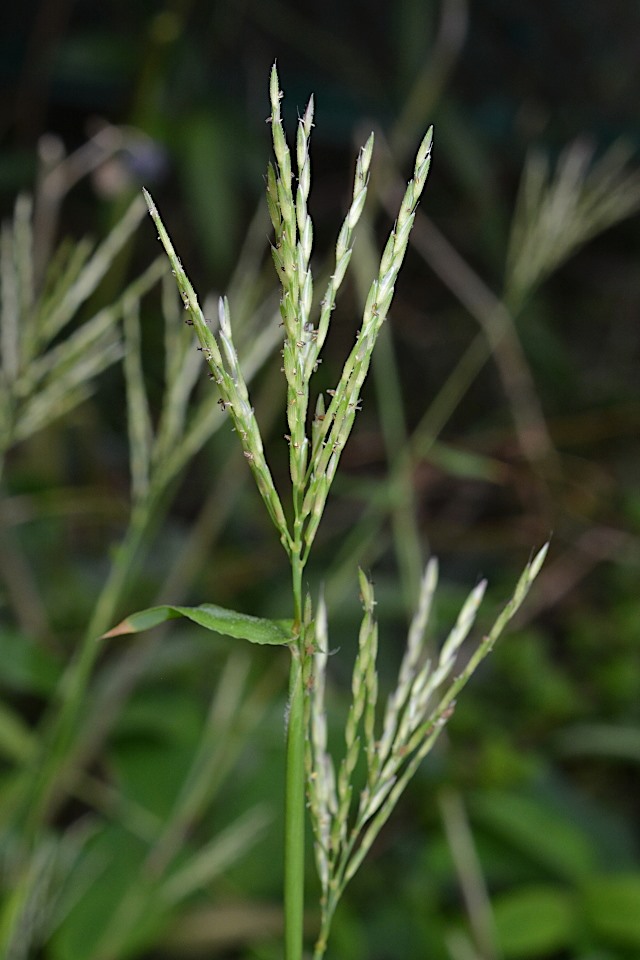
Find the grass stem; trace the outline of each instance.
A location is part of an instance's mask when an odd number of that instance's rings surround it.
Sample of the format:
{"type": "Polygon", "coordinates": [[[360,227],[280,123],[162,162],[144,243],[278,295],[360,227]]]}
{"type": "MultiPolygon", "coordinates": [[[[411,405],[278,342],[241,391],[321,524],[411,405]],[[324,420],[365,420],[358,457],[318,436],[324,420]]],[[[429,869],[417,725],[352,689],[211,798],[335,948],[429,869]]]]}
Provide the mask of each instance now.
{"type": "Polygon", "coordinates": [[[300,554],[294,551],[292,558],[292,581],[294,605],[294,631],[298,637],[291,646],[291,658],[287,730],[286,735],[284,877],[284,954],[285,960],[301,960],[303,948],[304,892],[305,832],[305,733],[306,729],[303,672],[306,624],[302,609],[302,577],[304,566],[299,558],[300,554]]]}

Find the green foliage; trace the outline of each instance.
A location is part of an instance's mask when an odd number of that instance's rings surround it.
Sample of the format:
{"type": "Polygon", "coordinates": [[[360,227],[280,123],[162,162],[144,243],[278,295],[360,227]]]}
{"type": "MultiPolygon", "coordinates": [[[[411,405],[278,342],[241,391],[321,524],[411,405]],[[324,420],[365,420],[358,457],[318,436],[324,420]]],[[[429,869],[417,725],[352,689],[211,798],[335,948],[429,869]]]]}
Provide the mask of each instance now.
{"type": "Polygon", "coordinates": [[[589,920],[589,925],[597,939],[611,946],[636,951],[640,948],[640,919],[636,908],[640,894],[640,873],[617,876],[592,877],[586,886],[584,897],[584,907],[589,920]]]}
{"type": "Polygon", "coordinates": [[[575,928],[576,920],[575,897],[568,891],[550,886],[532,886],[528,888],[521,888],[494,900],[494,914],[497,938],[502,954],[505,958],[532,957],[543,957],[570,946],[575,928]]]}

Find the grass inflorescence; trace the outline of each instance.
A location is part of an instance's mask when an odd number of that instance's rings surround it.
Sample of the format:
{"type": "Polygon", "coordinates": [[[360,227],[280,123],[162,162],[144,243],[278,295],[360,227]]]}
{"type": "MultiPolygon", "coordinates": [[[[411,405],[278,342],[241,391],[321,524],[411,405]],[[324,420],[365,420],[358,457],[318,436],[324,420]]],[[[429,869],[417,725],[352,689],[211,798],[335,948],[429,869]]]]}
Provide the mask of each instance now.
{"type": "Polygon", "coordinates": [[[290,507],[286,510],[276,490],[234,343],[228,301],[220,299],[217,333],[205,316],[151,197],[145,192],[149,209],[171,264],[185,308],[219,394],[219,405],[229,414],[261,496],[291,564],[293,617],[289,645],[292,654],[287,721],[287,766],[285,796],[285,959],[300,960],[303,948],[305,779],[321,888],[321,922],[314,957],[323,958],[333,915],[346,885],[354,875],[422,759],[431,748],[455,706],[455,698],[521,604],[545,557],[545,546],[524,571],[512,599],[456,677],[453,673],[459,649],[471,630],[485,590],[484,581],[471,592],[436,659],[427,657],[424,638],[437,581],[437,563],[433,558],[426,567],[395,690],[389,694],[379,729],[377,654],[378,636],[373,585],[360,573],[360,590],[364,611],[352,681],[352,700],[344,730],[345,752],[337,770],[327,750],[327,719],[324,697],[329,640],[324,599],[315,604],[303,590],[303,576],[342,453],[352,431],[378,336],[388,315],[431,160],[433,133],[429,128],[418,149],[413,172],[365,300],[361,324],[335,387],[313,399],[311,389],[328,333],[336,299],[351,259],[355,229],[366,200],[373,150],[373,134],[358,154],[351,203],[338,235],[333,271],[317,305],[312,272],[313,226],[308,204],[311,182],[310,140],[315,113],[312,97],[298,122],[294,164],[281,119],[279,76],[274,65],[270,80],[270,120],[275,160],[267,166],[267,202],[274,233],[271,252],[281,288],[282,369],[286,382],[286,415],[291,491],[290,507]],[[363,757],[366,769],[364,787],[356,792],[356,772],[363,757]]]}

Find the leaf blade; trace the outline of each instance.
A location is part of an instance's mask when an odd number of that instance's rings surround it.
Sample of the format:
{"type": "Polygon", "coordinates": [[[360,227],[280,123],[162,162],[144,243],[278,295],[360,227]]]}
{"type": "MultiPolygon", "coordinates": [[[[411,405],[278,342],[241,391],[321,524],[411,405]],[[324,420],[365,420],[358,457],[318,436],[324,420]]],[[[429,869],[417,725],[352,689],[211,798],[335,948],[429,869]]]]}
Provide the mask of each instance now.
{"type": "Polygon", "coordinates": [[[262,645],[285,645],[292,641],[292,621],[284,619],[271,619],[255,617],[212,604],[203,604],[195,607],[172,605],[162,605],[145,609],[130,615],[110,630],[103,634],[100,639],[108,639],[123,635],[141,632],[173,619],[184,617],[212,632],[262,645]]]}

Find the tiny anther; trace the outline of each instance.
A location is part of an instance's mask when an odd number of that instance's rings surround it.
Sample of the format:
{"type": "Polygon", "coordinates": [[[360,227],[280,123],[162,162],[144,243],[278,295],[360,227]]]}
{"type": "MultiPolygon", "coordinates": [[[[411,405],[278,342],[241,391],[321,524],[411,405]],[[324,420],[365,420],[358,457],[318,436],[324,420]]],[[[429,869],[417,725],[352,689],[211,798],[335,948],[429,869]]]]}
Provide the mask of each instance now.
{"type": "Polygon", "coordinates": [[[244,451],[244,456],[249,462],[253,462],[254,460],[254,456],[251,452],[247,451],[244,451]]]}

